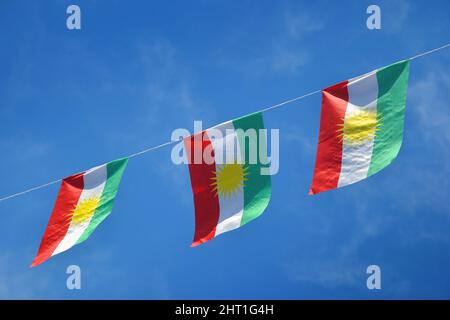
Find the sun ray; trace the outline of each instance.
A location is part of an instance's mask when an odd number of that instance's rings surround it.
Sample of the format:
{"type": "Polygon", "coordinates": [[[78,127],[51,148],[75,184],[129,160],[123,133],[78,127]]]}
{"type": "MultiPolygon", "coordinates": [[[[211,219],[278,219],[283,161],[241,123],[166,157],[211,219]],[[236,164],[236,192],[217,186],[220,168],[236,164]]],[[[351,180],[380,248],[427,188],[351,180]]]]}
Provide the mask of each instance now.
{"type": "Polygon", "coordinates": [[[77,206],[73,209],[73,213],[70,217],[71,222],[75,224],[82,224],[87,221],[89,221],[92,217],[100,202],[100,198],[96,197],[90,197],[79,202],[77,206]]]}
{"type": "Polygon", "coordinates": [[[338,136],[341,142],[350,145],[359,145],[374,140],[376,136],[383,119],[380,113],[378,113],[375,111],[365,109],[361,109],[356,111],[344,118],[342,123],[338,125],[338,136]]]}
{"type": "Polygon", "coordinates": [[[212,182],[213,190],[216,194],[223,198],[234,197],[239,190],[244,187],[244,182],[247,181],[248,170],[248,166],[241,164],[231,163],[233,164],[225,164],[221,166],[217,166],[217,168],[215,172],[215,176],[211,178],[212,182]]]}

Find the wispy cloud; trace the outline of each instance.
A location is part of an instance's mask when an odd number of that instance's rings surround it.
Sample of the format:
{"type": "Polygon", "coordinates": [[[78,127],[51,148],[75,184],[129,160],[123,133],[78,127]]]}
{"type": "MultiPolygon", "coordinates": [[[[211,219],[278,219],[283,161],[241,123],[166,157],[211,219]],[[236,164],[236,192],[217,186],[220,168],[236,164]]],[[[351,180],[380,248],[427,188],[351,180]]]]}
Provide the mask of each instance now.
{"type": "Polygon", "coordinates": [[[232,53],[234,45],[242,47],[242,42],[250,41],[233,33],[233,41],[226,47],[222,48],[217,52],[219,60],[225,66],[250,76],[257,76],[269,73],[281,73],[294,74],[298,73],[303,66],[311,60],[310,52],[306,48],[305,42],[306,37],[321,31],[325,26],[324,22],[298,8],[286,8],[282,13],[278,23],[278,28],[273,28],[270,34],[265,37],[265,43],[262,45],[267,49],[254,52],[250,52],[249,55],[243,56],[233,57],[232,53]]]}
{"type": "Polygon", "coordinates": [[[309,34],[317,32],[323,30],[325,26],[324,20],[316,18],[303,12],[287,10],[285,13],[284,21],[286,30],[288,33],[291,39],[298,40],[309,34]]]}
{"type": "Polygon", "coordinates": [[[155,39],[138,38],[131,45],[131,58],[130,69],[137,73],[140,81],[136,81],[132,78],[125,82],[122,78],[112,77],[105,90],[112,91],[121,91],[133,97],[134,107],[129,109],[129,126],[132,130],[119,130],[115,132],[105,131],[105,137],[112,145],[116,144],[118,139],[140,148],[165,142],[169,140],[171,131],[179,127],[192,127],[194,120],[200,118],[206,122],[212,122],[215,112],[208,101],[196,88],[195,73],[190,70],[185,65],[176,46],[167,39],[159,37],[155,39]]]}
{"type": "Polygon", "coordinates": [[[406,23],[413,9],[413,4],[411,1],[403,0],[396,0],[394,1],[390,1],[384,2],[381,6],[382,25],[383,30],[385,30],[390,33],[394,33],[403,32],[406,23]]]}
{"type": "Polygon", "coordinates": [[[43,294],[50,285],[49,279],[44,275],[37,276],[35,273],[29,272],[30,269],[25,265],[23,270],[18,270],[17,265],[23,265],[23,261],[19,257],[17,253],[13,252],[3,252],[0,256],[0,299],[37,299],[43,294]],[[24,268],[29,270],[24,272],[24,268]]]}
{"type": "Polygon", "coordinates": [[[415,119],[421,127],[421,132],[426,143],[437,143],[443,147],[447,147],[450,141],[450,115],[448,106],[450,87],[450,75],[446,72],[444,67],[436,66],[435,71],[430,71],[421,79],[411,85],[410,90],[410,100],[412,105],[411,110],[414,114],[415,119]]]}
{"type": "MultiPolygon", "coordinates": [[[[340,193],[340,200],[335,202],[338,211],[333,213],[333,220],[326,214],[334,210],[329,209],[320,217],[314,217],[315,228],[303,227],[309,238],[318,239],[336,237],[336,233],[342,231],[342,223],[348,219],[352,232],[341,236],[338,243],[308,252],[300,258],[289,258],[285,263],[285,270],[293,281],[310,283],[331,288],[347,286],[364,288],[365,272],[368,261],[364,260],[367,245],[385,235],[387,230],[393,231],[388,235],[394,239],[395,246],[404,250],[411,250],[419,243],[448,246],[450,238],[445,227],[450,219],[447,197],[450,184],[446,178],[450,173],[448,145],[450,141],[450,115],[448,108],[450,85],[450,78],[442,65],[434,64],[431,69],[423,74],[415,73],[409,88],[407,107],[405,134],[405,143],[398,159],[394,163],[395,173],[391,166],[366,181],[335,191],[340,193]],[[404,157],[403,152],[414,155],[414,161],[404,157]],[[339,208],[344,204],[347,209],[344,215],[339,208]],[[374,211],[374,208],[380,208],[380,202],[384,212],[374,211]],[[389,190],[388,194],[379,190],[389,190]],[[308,262],[304,261],[307,254],[308,262]]],[[[405,279],[396,267],[392,266],[389,278],[390,293],[406,297],[414,287],[409,279],[405,279]]],[[[379,262],[383,254],[378,252],[374,255],[378,260],[370,263],[379,262]]],[[[299,138],[299,143],[308,149],[308,143],[299,138]]],[[[296,142],[296,137],[286,136],[296,142]]]]}
{"type": "Polygon", "coordinates": [[[310,158],[315,157],[316,147],[316,142],[309,137],[298,127],[294,127],[286,125],[286,127],[282,131],[282,138],[285,139],[290,143],[297,145],[302,152],[306,154],[310,158]]]}

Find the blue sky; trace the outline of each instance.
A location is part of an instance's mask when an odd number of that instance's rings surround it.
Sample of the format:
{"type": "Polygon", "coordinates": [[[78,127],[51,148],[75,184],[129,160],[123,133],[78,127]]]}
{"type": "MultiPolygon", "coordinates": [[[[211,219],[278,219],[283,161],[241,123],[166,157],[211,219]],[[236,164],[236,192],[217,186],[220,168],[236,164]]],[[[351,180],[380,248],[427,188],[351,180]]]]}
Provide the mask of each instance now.
{"type": "MultiPolygon", "coordinates": [[[[86,242],[30,270],[55,200],[59,184],[0,203],[0,298],[218,299],[388,298],[450,298],[450,181],[450,112],[447,104],[450,99],[450,49],[416,60],[411,65],[404,142],[398,159],[382,172],[360,183],[312,197],[307,195],[312,178],[320,116],[320,94],[265,114],[266,128],[280,128],[280,172],[272,178],[272,199],[266,212],[253,222],[197,248],[190,248],[194,227],[194,209],[187,166],[171,164],[169,147],[129,161],[112,214],[86,242]],[[82,291],[67,291],[65,270],[70,263],[82,267],[82,291]],[[366,289],[366,267],[372,263],[382,267],[382,290],[374,292],[366,289]]],[[[370,31],[365,26],[368,1],[120,1],[22,1],[4,0],[0,2],[0,31],[3,44],[0,53],[0,148],[2,153],[0,195],[5,195],[72,174],[166,141],[174,128],[193,128],[193,120],[202,120],[207,127],[329,85],[450,42],[449,1],[376,1],[382,11],[382,30],[370,31]],[[65,25],[67,5],[77,3],[82,9],[82,31],[68,31],[65,25]]]]}

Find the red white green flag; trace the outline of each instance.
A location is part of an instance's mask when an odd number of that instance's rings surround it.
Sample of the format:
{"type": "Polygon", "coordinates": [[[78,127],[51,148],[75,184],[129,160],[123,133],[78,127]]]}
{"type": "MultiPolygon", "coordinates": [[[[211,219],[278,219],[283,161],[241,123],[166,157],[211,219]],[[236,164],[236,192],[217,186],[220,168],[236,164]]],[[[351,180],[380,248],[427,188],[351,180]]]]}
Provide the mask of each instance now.
{"type": "Polygon", "coordinates": [[[322,107],[318,148],[314,173],[310,194],[314,194],[352,184],[373,175],[390,164],[397,156],[401,146],[403,138],[404,117],[409,71],[409,61],[402,61],[359,77],[345,81],[322,90],[322,107]]]}
{"type": "Polygon", "coordinates": [[[67,250],[73,246],[86,240],[103,220],[111,213],[114,201],[123,172],[128,162],[128,158],[113,161],[78,174],[73,175],[63,179],[56,201],[53,211],[42,239],[38,253],[31,266],[36,266],[43,262],[52,256],[67,250]]]}
{"type": "Polygon", "coordinates": [[[239,228],[262,214],[269,202],[271,195],[271,182],[270,175],[261,175],[261,169],[267,169],[267,151],[266,136],[260,133],[264,127],[262,113],[257,113],[227,122],[184,139],[184,144],[188,161],[195,206],[195,232],[192,246],[196,246],[212,239],[222,233],[239,228]],[[195,156],[200,154],[200,161],[196,161],[195,156]],[[211,155],[209,159],[204,155],[211,155]]]}

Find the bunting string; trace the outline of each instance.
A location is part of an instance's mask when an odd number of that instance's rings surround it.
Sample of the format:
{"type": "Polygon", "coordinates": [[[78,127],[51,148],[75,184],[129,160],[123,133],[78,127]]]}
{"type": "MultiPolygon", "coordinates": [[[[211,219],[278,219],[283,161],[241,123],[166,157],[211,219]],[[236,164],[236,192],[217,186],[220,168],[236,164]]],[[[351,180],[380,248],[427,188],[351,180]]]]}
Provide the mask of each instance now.
{"type": "MultiPolygon", "coordinates": [[[[292,103],[301,100],[319,93],[323,90],[319,89],[288,100],[282,102],[268,107],[263,108],[254,112],[259,112],[263,113],[268,111],[273,110],[292,103]]],[[[44,188],[60,182],[64,179],[59,177],[59,179],[43,184],[27,189],[23,191],[5,196],[0,198],[0,202],[2,202],[22,195],[44,188]]],[[[147,153],[182,141],[182,138],[177,140],[173,140],[154,146],[150,147],[138,152],[129,155],[123,158],[132,158],[140,156],[147,153]]],[[[449,43],[442,46],[420,53],[405,60],[411,61],[434,53],[444,49],[450,47],[450,43],[449,43]]]]}

